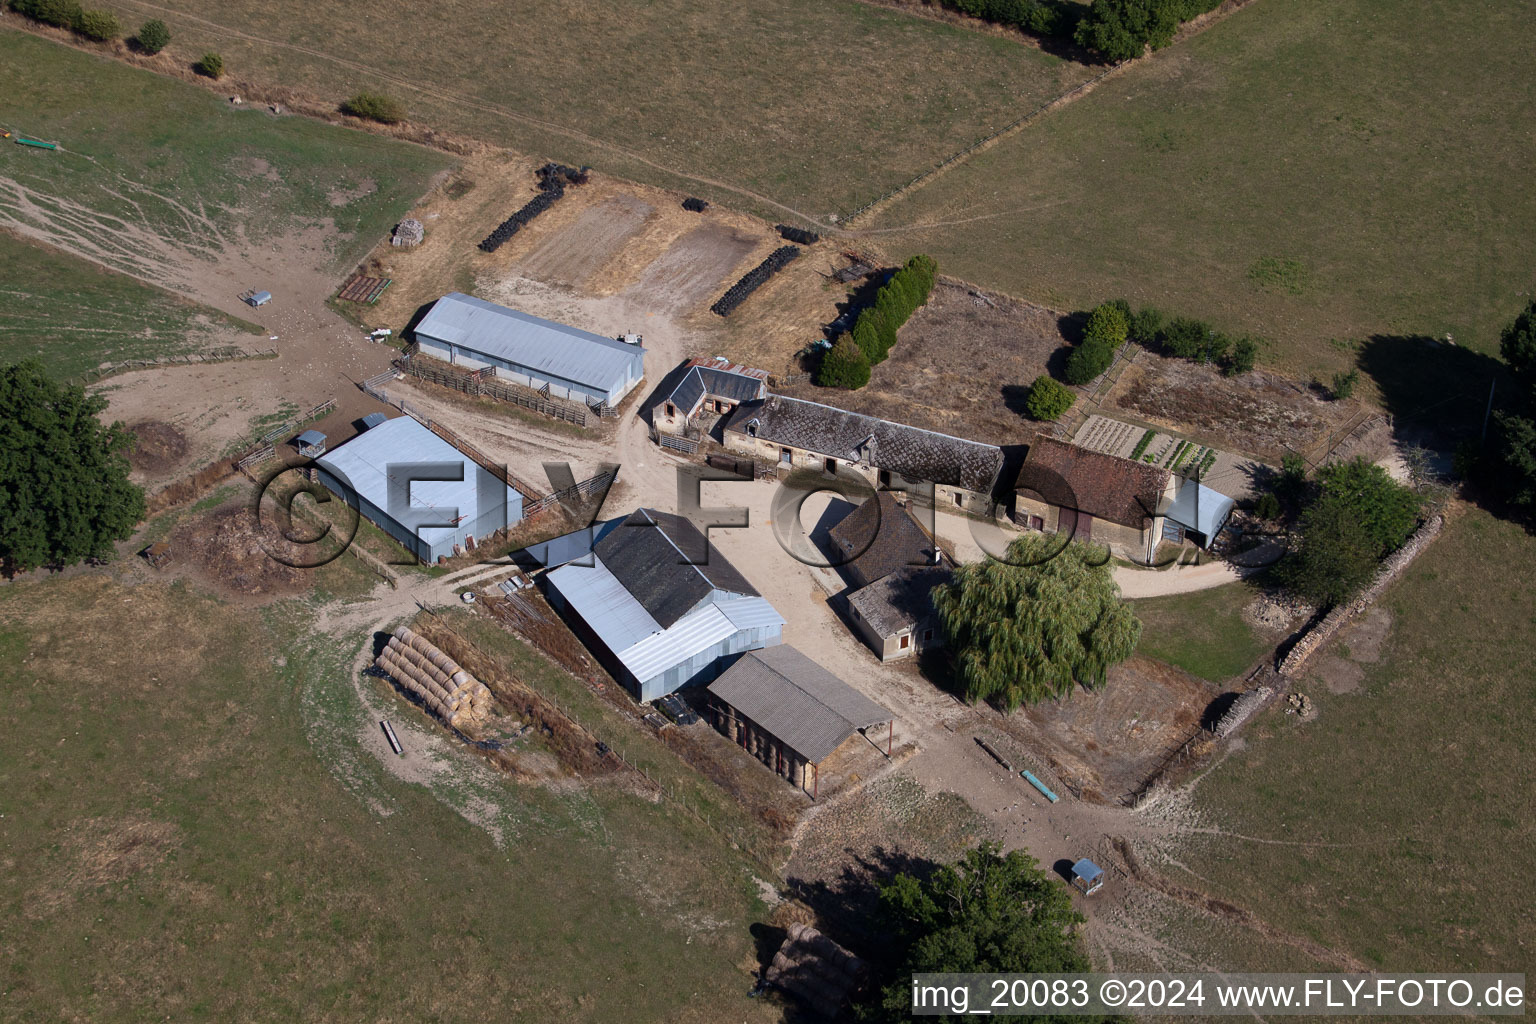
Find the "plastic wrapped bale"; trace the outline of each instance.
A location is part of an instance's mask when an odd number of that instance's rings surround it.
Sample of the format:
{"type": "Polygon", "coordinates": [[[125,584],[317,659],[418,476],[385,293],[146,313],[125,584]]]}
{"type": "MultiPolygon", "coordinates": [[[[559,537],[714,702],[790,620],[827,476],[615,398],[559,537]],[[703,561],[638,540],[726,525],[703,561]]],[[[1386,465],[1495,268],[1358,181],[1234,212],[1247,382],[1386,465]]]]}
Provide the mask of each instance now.
{"type": "Polygon", "coordinates": [[[696,197],[688,197],[681,204],[683,209],[689,212],[702,213],[711,205],[706,201],[696,197]]]}
{"type": "Polygon", "coordinates": [[[789,225],[780,224],[775,227],[782,238],[806,246],[814,244],[819,241],[820,235],[814,232],[789,225]]]}

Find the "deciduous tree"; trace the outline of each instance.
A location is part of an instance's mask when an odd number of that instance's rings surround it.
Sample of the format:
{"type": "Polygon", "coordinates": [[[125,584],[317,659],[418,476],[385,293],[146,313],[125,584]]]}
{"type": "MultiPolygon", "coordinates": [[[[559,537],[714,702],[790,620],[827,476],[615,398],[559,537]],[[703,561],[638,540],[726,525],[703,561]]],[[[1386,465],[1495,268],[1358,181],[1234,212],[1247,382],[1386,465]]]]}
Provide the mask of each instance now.
{"type": "Polygon", "coordinates": [[[1008,709],[1069,694],[1076,685],[1102,686],[1109,667],[1130,656],[1139,638],[1141,623],[1121,599],[1107,560],[1100,561],[1085,545],[1034,532],[1015,539],[1006,550],[1006,561],[992,559],[960,566],[949,583],[936,587],[933,596],[967,700],[991,700],[1008,709]]]}
{"type": "Polygon", "coordinates": [[[108,405],[101,396],[87,396],[80,386],[56,384],[35,361],[0,367],[0,563],[7,574],[45,566],[58,568],[89,558],[105,558],[115,542],[128,538],[145,511],[143,492],[128,481],[129,465],[121,453],[132,447],[133,437],[117,423],[105,427],[97,417],[108,405]]]}
{"type": "MultiPolygon", "coordinates": [[[[940,867],[925,879],[902,872],[879,889],[883,930],[887,938],[885,954],[878,959],[877,999],[859,1008],[861,1021],[911,1021],[911,978],[914,973],[1081,973],[1093,969],[1078,940],[1077,927],[1085,920],[1074,908],[1068,890],[1021,850],[1003,855],[995,842],[968,851],[959,862],[940,867]]],[[[1093,1024],[1105,1019],[1089,1016],[1071,1019],[1093,1024]]]]}

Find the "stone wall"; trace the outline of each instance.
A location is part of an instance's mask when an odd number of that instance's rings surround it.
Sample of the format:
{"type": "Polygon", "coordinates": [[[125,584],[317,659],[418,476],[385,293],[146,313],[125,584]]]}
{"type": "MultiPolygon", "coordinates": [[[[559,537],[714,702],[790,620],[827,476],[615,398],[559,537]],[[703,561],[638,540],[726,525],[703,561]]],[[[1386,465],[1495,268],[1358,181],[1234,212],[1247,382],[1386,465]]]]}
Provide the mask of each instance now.
{"type": "Polygon", "coordinates": [[[1310,656],[1358,613],[1370,607],[1384,591],[1438,535],[1443,527],[1443,516],[1436,515],[1422,525],[1403,546],[1385,560],[1371,584],[1352,601],[1334,609],[1297,639],[1278,664],[1279,672],[1288,676],[1296,674],[1310,656]]]}

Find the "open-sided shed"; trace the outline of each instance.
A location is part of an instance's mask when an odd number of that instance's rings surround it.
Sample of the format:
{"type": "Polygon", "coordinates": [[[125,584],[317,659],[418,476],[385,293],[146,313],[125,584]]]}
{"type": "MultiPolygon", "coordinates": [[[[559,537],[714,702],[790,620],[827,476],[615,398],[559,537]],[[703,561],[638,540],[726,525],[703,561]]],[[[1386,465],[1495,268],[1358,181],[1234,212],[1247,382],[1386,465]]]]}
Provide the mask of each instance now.
{"type": "Polygon", "coordinates": [[[819,765],[854,735],[884,723],[889,753],[894,715],[791,646],[781,645],[745,654],[708,687],[716,727],[783,776],[815,796],[819,788],[819,765]]]}

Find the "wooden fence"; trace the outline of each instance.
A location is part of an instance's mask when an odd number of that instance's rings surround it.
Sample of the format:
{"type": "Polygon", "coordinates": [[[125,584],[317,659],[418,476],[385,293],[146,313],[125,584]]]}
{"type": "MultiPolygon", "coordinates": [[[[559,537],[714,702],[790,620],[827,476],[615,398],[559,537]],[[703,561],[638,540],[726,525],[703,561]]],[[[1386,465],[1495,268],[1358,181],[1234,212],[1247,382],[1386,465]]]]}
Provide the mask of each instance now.
{"type": "Polygon", "coordinates": [[[205,352],[148,359],[126,360],[100,367],[69,379],[69,383],[84,386],[117,374],[159,367],[225,362],[252,359],[274,359],[278,357],[277,349],[251,351],[237,347],[223,347],[205,352]]]}
{"type": "Polygon", "coordinates": [[[455,370],[445,364],[435,366],[408,353],[394,364],[397,369],[419,379],[473,396],[483,396],[506,402],[583,427],[588,426],[589,417],[595,413],[600,416],[606,413],[581,404],[561,401],[532,390],[515,385],[479,371],[465,372],[455,370]]]}

